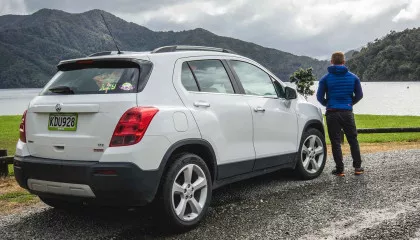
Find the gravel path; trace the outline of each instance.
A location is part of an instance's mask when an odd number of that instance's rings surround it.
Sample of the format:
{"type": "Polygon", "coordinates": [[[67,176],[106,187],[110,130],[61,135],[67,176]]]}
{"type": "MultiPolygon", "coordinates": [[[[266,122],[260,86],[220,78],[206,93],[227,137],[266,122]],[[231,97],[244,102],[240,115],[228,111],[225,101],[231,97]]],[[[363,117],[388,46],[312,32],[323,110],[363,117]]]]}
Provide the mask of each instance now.
{"type": "Polygon", "coordinates": [[[330,158],[323,174],[314,181],[299,181],[286,172],[279,172],[229,185],[214,192],[213,202],[207,217],[198,228],[180,235],[165,234],[165,226],[159,225],[150,209],[145,208],[128,211],[112,209],[81,213],[68,213],[52,209],[40,204],[17,214],[0,217],[0,239],[149,239],[153,238],[172,239],[326,239],[420,239],[420,150],[406,150],[383,153],[368,154],[363,156],[366,174],[362,176],[351,175],[351,160],[346,158],[347,174],[345,178],[338,178],[328,174],[334,168],[330,158]]]}

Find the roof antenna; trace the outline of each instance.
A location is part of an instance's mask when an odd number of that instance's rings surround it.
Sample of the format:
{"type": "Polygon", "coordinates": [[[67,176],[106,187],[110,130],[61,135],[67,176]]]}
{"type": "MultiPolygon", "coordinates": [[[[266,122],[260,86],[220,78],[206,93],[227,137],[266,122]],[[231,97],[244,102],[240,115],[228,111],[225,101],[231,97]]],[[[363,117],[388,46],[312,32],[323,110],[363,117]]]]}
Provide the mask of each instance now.
{"type": "Polygon", "coordinates": [[[100,13],[107,29],[109,32],[116,47],[118,51],[118,54],[122,54],[121,53],[120,49],[119,49],[117,44],[111,31],[102,13],[100,13]]]}

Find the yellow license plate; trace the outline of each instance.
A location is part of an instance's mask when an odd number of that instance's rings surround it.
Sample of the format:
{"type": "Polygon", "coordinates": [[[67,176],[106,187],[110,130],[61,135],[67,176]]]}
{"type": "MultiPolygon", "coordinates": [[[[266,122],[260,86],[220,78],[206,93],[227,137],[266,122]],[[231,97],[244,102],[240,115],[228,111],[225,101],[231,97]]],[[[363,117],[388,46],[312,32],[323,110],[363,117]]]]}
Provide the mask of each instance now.
{"type": "Polygon", "coordinates": [[[77,130],[77,126],[78,114],[76,113],[61,113],[57,114],[55,113],[51,113],[50,115],[49,113],[48,124],[48,130],[53,131],[75,131],[77,130]]]}

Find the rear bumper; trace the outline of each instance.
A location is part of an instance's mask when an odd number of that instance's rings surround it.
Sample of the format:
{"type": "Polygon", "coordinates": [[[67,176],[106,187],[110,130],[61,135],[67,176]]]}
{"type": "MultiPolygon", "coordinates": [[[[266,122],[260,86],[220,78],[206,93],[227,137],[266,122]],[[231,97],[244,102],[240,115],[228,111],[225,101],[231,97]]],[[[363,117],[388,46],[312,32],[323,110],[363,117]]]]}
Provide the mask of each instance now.
{"type": "Polygon", "coordinates": [[[154,171],[147,171],[141,170],[136,164],[123,162],[115,163],[106,163],[86,161],[76,161],[47,159],[32,157],[23,157],[15,156],[14,165],[14,169],[15,177],[20,186],[27,189],[32,193],[40,196],[84,201],[102,205],[116,205],[137,206],[146,204],[152,202],[156,194],[160,181],[160,175],[158,170],[154,171]],[[104,174],[103,170],[108,170],[108,174],[104,174]]]}

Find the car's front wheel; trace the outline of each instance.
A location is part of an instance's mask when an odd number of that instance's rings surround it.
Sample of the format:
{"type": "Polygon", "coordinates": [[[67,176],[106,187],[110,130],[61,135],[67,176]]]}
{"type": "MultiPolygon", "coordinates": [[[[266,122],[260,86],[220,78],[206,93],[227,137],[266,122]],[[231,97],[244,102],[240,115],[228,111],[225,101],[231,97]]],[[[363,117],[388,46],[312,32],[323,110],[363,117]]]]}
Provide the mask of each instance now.
{"type": "Polygon", "coordinates": [[[311,128],[304,132],[301,139],[300,146],[297,158],[296,171],[301,178],[306,180],[313,179],[319,176],[322,172],[325,166],[327,154],[327,150],[325,141],[325,137],[319,130],[311,128]]]}
{"type": "Polygon", "coordinates": [[[209,170],[202,158],[194,154],[184,153],[174,157],[173,163],[169,168],[165,175],[161,189],[161,204],[163,204],[165,217],[169,222],[172,227],[176,230],[187,230],[197,225],[204,216],[207,211],[211,199],[212,191],[212,184],[209,170]]]}

